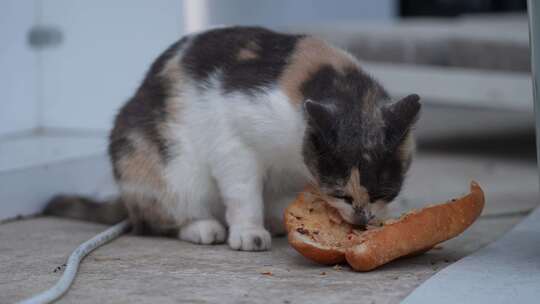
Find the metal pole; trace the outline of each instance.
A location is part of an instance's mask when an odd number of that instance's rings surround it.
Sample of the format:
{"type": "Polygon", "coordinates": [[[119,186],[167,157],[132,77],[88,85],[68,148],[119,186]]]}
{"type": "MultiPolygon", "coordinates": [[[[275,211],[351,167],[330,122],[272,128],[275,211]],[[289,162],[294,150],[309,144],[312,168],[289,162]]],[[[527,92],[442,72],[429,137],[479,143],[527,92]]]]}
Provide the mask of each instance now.
{"type": "Polygon", "coordinates": [[[538,91],[540,88],[540,79],[538,78],[540,70],[540,19],[539,21],[540,13],[540,7],[537,0],[528,0],[527,7],[528,7],[530,48],[531,62],[531,70],[533,86],[533,100],[535,115],[536,138],[537,154],[537,164],[540,164],[540,96],[538,91]]]}

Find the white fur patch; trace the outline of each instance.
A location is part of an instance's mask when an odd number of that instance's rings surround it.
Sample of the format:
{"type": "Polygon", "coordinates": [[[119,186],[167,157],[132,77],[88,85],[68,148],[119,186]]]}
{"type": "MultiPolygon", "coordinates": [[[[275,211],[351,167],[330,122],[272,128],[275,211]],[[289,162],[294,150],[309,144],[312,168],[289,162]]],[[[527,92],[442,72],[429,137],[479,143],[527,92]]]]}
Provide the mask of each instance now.
{"type": "Polygon", "coordinates": [[[220,73],[215,73],[203,90],[193,85],[189,79],[184,79],[181,99],[185,104],[178,107],[177,122],[170,122],[168,127],[178,150],[169,154],[178,156],[169,161],[165,174],[165,178],[178,199],[175,205],[167,206],[177,221],[181,225],[187,221],[204,218],[215,218],[225,221],[231,228],[229,243],[234,249],[251,250],[264,250],[270,247],[269,234],[264,228],[264,213],[274,217],[277,213],[281,213],[286,204],[278,203],[279,212],[273,212],[271,202],[289,202],[307,183],[309,175],[301,154],[305,124],[299,109],[295,108],[278,88],[273,88],[261,93],[256,97],[238,92],[224,95],[221,89],[220,73]]]}

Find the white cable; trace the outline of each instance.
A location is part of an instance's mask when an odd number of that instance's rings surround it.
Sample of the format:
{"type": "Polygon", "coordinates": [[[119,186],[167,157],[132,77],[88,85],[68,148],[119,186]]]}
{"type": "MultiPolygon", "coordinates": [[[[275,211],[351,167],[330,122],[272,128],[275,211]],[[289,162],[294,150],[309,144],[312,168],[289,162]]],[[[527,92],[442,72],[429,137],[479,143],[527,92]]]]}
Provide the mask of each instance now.
{"type": "Polygon", "coordinates": [[[18,304],[41,304],[54,302],[60,298],[69,288],[73,282],[77,273],[78,267],[82,259],[92,251],[106,243],[116,238],[127,231],[130,225],[127,219],[102,232],[79,246],[70,256],[66,265],[65,271],[60,279],[54,286],[47,290],[30,298],[18,302],[18,304]]]}

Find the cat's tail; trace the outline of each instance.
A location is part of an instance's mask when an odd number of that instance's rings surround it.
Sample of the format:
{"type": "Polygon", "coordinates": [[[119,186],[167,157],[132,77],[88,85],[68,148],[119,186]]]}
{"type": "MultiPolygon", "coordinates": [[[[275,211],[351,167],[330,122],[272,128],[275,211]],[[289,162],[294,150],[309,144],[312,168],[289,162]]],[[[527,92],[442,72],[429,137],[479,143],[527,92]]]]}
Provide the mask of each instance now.
{"type": "Polygon", "coordinates": [[[119,198],[105,201],[100,201],[81,196],[73,195],[57,195],[48,202],[42,214],[100,223],[110,225],[115,224],[127,218],[127,211],[124,205],[119,198]]]}

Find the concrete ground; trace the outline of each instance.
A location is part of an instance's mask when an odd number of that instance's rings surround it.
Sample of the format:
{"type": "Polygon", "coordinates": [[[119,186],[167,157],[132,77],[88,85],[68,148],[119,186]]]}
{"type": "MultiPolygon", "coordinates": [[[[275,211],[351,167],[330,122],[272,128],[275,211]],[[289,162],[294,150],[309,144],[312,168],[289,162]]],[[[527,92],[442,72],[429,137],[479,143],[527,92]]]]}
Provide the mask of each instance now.
{"type": "MultiPolygon", "coordinates": [[[[347,267],[327,267],[314,264],[306,260],[289,247],[285,239],[274,239],[272,252],[255,253],[230,251],[226,246],[197,246],[172,239],[125,236],[97,250],[84,260],[75,284],[60,303],[343,303],[397,303],[423,282],[440,270],[498,238],[516,224],[538,203],[538,182],[532,134],[526,132],[484,139],[474,138],[453,142],[432,140],[421,143],[418,156],[412,167],[403,195],[394,204],[394,213],[457,196],[466,191],[470,179],[476,179],[486,190],[487,205],[482,217],[468,230],[457,238],[442,244],[439,248],[419,257],[400,260],[368,273],[354,273],[347,267]]],[[[63,272],[55,269],[64,263],[70,252],[82,242],[103,230],[106,226],[55,218],[42,217],[0,224],[0,303],[11,303],[41,291],[53,285],[63,272]]]]}

